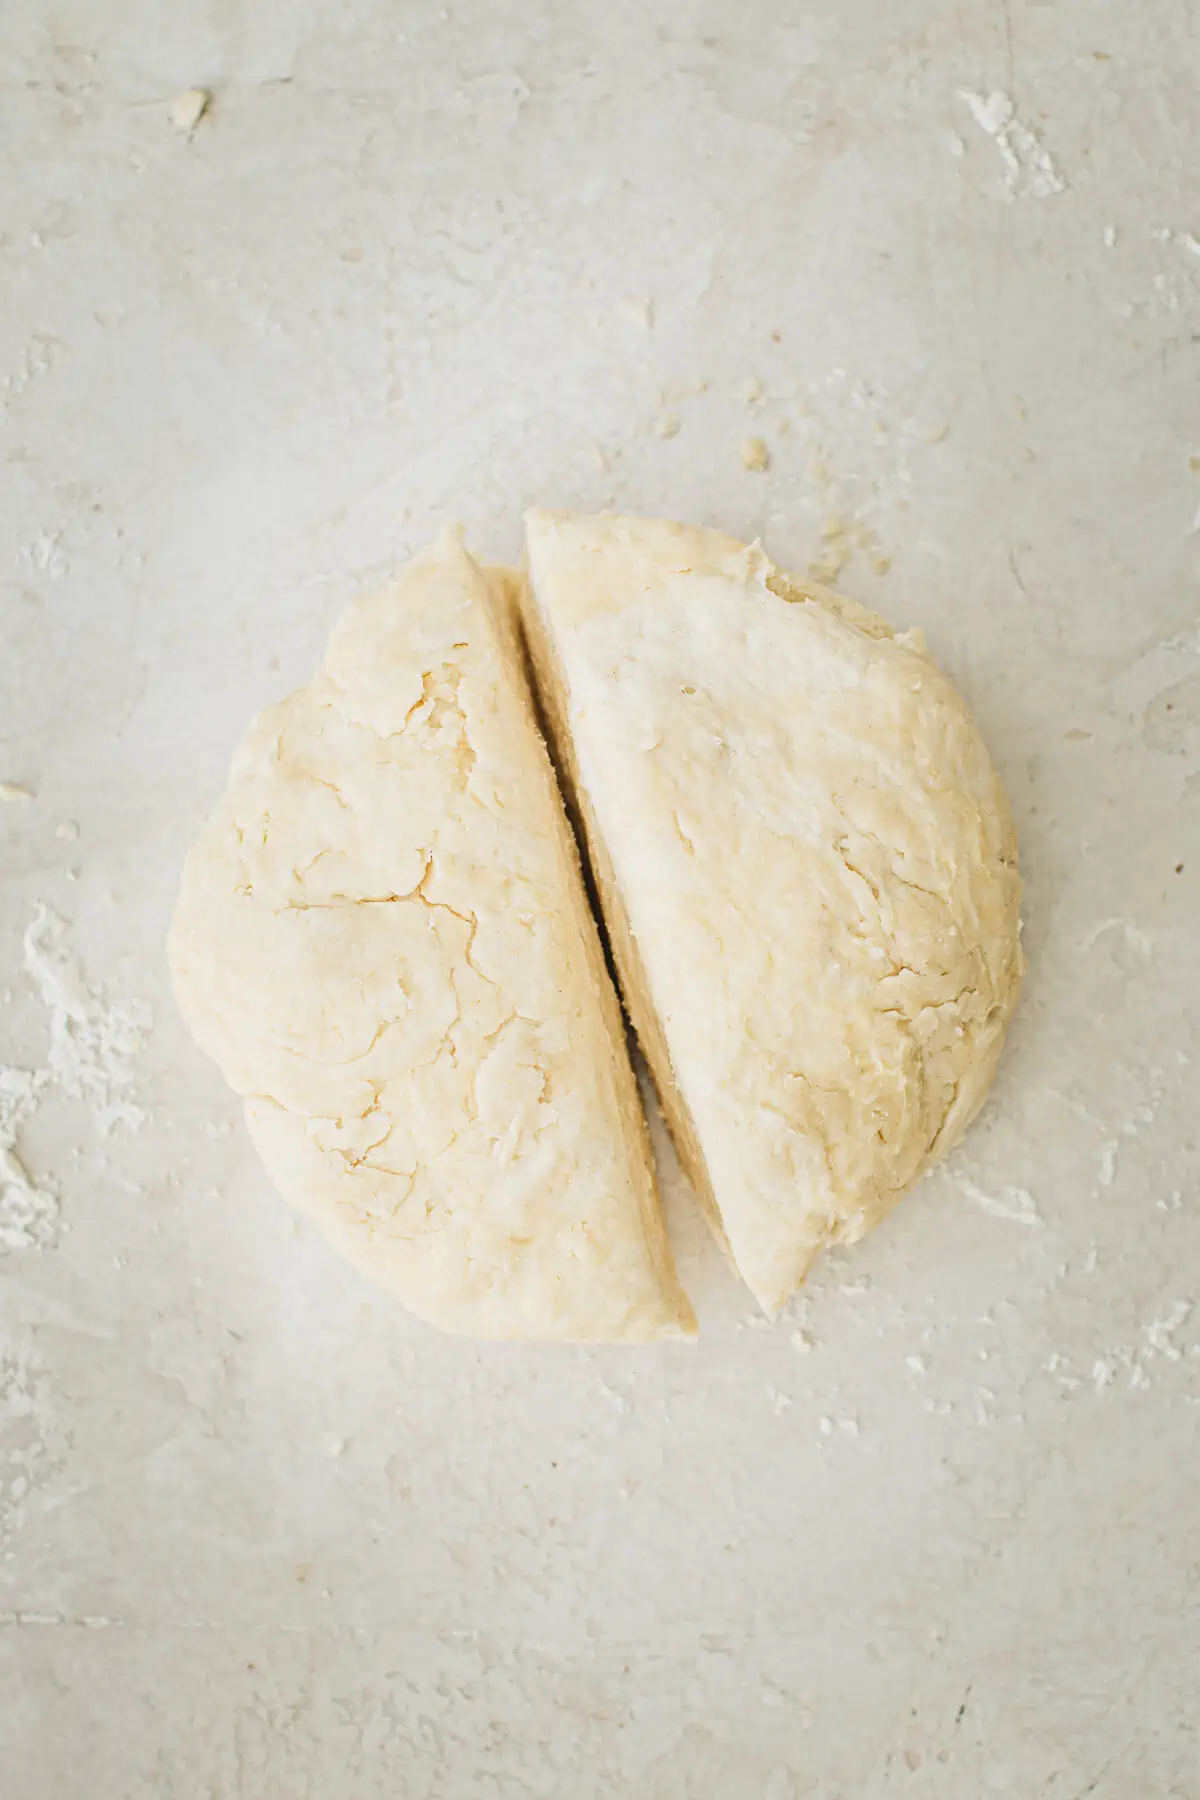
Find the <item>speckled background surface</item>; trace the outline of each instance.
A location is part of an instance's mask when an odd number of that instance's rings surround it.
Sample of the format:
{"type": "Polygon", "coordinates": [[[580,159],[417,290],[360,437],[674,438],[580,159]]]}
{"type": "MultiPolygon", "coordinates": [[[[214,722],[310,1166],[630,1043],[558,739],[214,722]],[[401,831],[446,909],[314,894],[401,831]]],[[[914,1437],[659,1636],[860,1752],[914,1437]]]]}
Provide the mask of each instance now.
{"type": "Polygon", "coordinates": [[[649,3],[280,4],[9,0],[2,19],[0,403],[3,410],[0,780],[28,789],[0,811],[0,1090],[15,1141],[0,1200],[0,1787],[6,1800],[589,1800],[1196,1798],[1198,1474],[1196,1035],[1200,779],[1200,200],[1199,21],[1185,0],[995,6],[976,0],[649,3]],[[538,1351],[441,1340],[366,1288],[269,1194],[220,1080],[188,1043],[166,988],[160,948],[180,860],[250,713],[309,674],[338,607],[455,516],[481,555],[512,556],[529,502],[665,512],[748,535],[926,634],[975,707],[1014,797],[1027,877],[1028,991],[991,1105],[966,1145],[869,1243],[826,1261],[788,1317],[768,1327],[707,1244],[679,1178],[668,1176],[673,1230],[704,1330],[697,1349],[538,1351]],[[172,101],[194,85],[213,98],[190,134],[172,122],[172,101]],[[743,467],[745,438],[763,438],[770,467],[743,467]]]}

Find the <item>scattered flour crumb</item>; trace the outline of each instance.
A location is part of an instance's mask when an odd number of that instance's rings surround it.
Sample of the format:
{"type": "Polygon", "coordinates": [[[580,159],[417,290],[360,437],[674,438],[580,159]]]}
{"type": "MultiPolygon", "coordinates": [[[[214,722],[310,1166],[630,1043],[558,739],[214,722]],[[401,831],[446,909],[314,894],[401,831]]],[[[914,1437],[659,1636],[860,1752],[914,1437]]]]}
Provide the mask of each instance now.
{"type": "Polygon", "coordinates": [[[1035,1227],[1043,1226],[1043,1222],[1034,1199],[1025,1189],[1014,1187],[1001,1188],[994,1194],[989,1194],[967,1178],[959,1176],[959,1188],[971,1202],[992,1216],[1035,1227]]]}
{"type": "Polygon", "coordinates": [[[35,797],[34,793],[28,788],[21,784],[7,781],[0,781],[0,803],[10,803],[19,804],[32,802],[35,797]]]}
{"type": "Polygon", "coordinates": [[[822,1435],[829,1436],[836,1434],[856,1437],[860,1435],[860,1428],[857,1420],[850,1417],[835,1418],[828,1416],[824,1416],[820,1419],[819,1426],[822,1435]]]}
{"type": "Polygon", "coordinates": [[[1006,194],[1011,199],[1022,197],[1042,198],[1064,192],[1067,186],[1049,154],[1034,133],[1019,120],[1012,100],[1004,91],[994,90],[986,95],[965,88],[959,91],[979,128],[993,140],[1002,159],[1006,194]]]}
{"type": "Polygon", "coordinates": [[[792,1405],[792,1397],[772,1387],[768,1387],[767,1391],[773,1413],[779,1416],[792,1405]]]}
{"type": "Polygon", "coordinates": [[[1182,1353],[1172,1340],[1174,1334],[1188,1320],[1194,1305],[1190,1300],[1179,1300],[1164,1314],[1144,1327],[1148,1353],[1152,1355],[1161,1355],[1171,1361],[1181,1361],[1182,1353]]]}
{"type": "Polygon", "coordinates": [[[50,580],[59,580],[67,571],[70,563],[62,546],[63,531],[38,530],[28,543],[20,546],[17,551],[18,561],[34,576],[44,576],[50,580]]]}
{"type": "Polygon", "coordinates": [[[1115,246],[1117,238],[1116,228],[1111,225],[1106,225],[1103,231],[1103,243],[1106,248],[1111,248],[1115,246]]]}
{"type": "Polygon", "coordinates": [[[759,436],[750,436],[742,439],[739,446],[739,454],[742,465],[749,472],[762,473],[770,468],[770,451],[764,439],[759,436]]]}
{"type": "Polygon", "coordinates": [[[71,819],[62,819],[55,828],[55,838],[65,842],[75,842],[79,836],[79,827],[77,822],[71,819]]]}
{"type": "Polygon", "coordinates": [[[926,1359],[918,1354],[910,1354],[905,1357],[906,1366],[914,1372],[922,1375],[927,1372],[928,1366],[926,1359]]]}
{"type": "Polygon", "coordinates": [[[1119,1150],[1119,1139],[1109,1139],[1101,1146],[1101,1156],[1097,1179],[1100,1186],[1106,1188],[1112,1185],[1115,1177],[1119,1150]]]}
{"type": "Polygon", "coordinates": [[[1069,1391],[1077,1390],[1082,1384],[1081,1380],[1070,1373],[1067,1367],[1067,1359],[1060,1353],[1056,1353],[1042,1365],[1045,1371],[1054,1375],[1056,1379],[1063,1388],[1069,1391]]]}
{"type": "Polygon", "coordinates": [[[679,435],[682,425],[682,419],[676,411],[662,414],[657,425],[657,435],[664,439],[672,439],[679,435]]]}
{"type": "Polygon", "coordinates": [[[1150,1387],[1150,1379],[1131,1345],[1116,1345],[1106,1354],[1095,1359],[1092,1365],[1091,1375],[1095,1391],[1100,1393],[1115,1383],[1118,1374],[1125,1372],[1128,1376],[1129,1386],[1136,1389],[1146,1389],[1150,1387]]]}

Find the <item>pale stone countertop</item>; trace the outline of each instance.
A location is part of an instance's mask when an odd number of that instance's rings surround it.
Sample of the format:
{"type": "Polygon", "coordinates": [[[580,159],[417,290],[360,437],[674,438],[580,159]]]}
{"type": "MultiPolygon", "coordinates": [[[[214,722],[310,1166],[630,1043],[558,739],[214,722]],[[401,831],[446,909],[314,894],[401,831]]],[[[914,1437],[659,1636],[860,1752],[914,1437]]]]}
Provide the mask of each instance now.
{"type": "Polygon", "coordinates": [[[915,0],[391,3],[12,0],[2,22],[0,780],[33,793],[0,802],[0,1064],[0,1116],[20,1120],[0,1211],[0,1788],[5,1800],[879,1800],[1196,1800],[1200,1529],[1197,1080],[1200,757],[1200,53],[1193,5],[915,0]],[[438,1338],[366,1288],[269,1194],[227,1093],[174,1016],[160,950],[179,862],[250,714],[308,674],[339,606],[456,515],[482,555],[512,556],[529,502],[661,512],[756,536],[794,568],[841,563],[839,585],[927,637],[971,699],[1013,795],[1027,875],[1028,991],[991,1105],[965,1147],[864,1246],[827,1260],[790,1316],[768,1327],[710,1249],[676,1178],[671,1219],[705,1333],[698,1347],[627,1352],[486,1347],[438,1338]]]}

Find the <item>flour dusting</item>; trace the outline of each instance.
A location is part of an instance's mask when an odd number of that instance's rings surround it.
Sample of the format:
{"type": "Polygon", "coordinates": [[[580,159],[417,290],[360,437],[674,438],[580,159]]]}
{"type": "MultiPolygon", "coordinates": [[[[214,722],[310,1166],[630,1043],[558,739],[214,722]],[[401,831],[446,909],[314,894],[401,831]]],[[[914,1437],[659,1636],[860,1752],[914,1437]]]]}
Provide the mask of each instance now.
{"type": "Polygon", "coordinates": [[[1191,1300],[1184,1299],[1174,1303],[1168,1311],[1144,1327],[1147,1351],[1151,1355],[1160,1355],[1173,1362],[1181,1361],[1183,1353],[1173,1341],[1173,1336],[1187,1321],[1193,1309],[1191,1300]]]}
{"type": "Polygon", "coordinates": [[[1023,1188],[1005,1187],[992,1194],[987,1192],[965,1177],[959,1177],[959,1186],[966,1197],[979,1208],[995,1217],[1039,1228],[1043,1223],[1034,1198],[1023,1188]]]}
{"type": "Polygon", "coordinates": [[[62,1449],[62,1435],[57,1426],[53,1399],[46,1373],[30,1349],[0,1346],[0,1544],[4,1543],[24,1526],[29,1496],[52,1469],[62,1449]]]}
{"type": "Polygon", "coordinates": [[[133,1099],[134,1061],[152,1021],[149,1008],[139,1001],[109,1004],[102,992],[91,986],[66,941],[68,925],[54,910],[40,904],[24,936],[24,966],[49,1014],[49,1045],[45,1067],[30,1069],[0,1064],[0,1253],[52,1247],[59,1233],[59,1204],[54,1189],[32,1178],[18,1151],[19,1133],[49,1090],[56,1089],[89,1105],[98,1131],[105,1137],[118,1125],[137,1130],[145,1121],[145,1112],[133,1099]]]}
{"type": "Polygon", "coordinates": [[[24,938],[24,963],[50,1015],[49,1077],[68,1095],[88,1102],[101,1135],[106,1137],[118,1123],[137,1130],[146,1121],[144,1110],[133,1102],[134,1059],[142,1048],[152,1020],[148,1006],[137,1001],[108,1004],[102,994],[88,984],[78,961],[66,943],[67,923],[50,908],[40,904],[24,938]]]}
{"type": "Polygon", "coordinates": [[[0,1065],[0,1252],[47,1247],[57,1239],[58,1205],[53,1193],[33,1181],[18,1154],[17,1141],[20,1128],[32,1114],[49,1079],[47,1072],[0,1065]]]}
{"type": "Polygon", "coordinates": [[[1064,192],[1067,185],[1040,140],[1019,120],[1013,100],[1004,91],[994,90],[985,95],[973,90],[960,90],[960,95],[967,105],[977,125],[995,144],[1003,162],[1005,191],[1009,199],[1023,197],[1042,198],[1064,192]]]}

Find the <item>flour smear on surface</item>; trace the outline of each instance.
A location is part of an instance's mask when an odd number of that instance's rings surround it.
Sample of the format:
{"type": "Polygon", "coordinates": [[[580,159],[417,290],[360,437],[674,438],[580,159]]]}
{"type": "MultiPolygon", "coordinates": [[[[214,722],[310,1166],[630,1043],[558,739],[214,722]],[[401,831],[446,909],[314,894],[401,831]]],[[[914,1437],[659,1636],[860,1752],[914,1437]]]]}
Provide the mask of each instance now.
{"type": "Polygon", "coordinates": [[[1019,119],[1013,99],[1002,90],[993,90],[986,94],[965,88],[960,94],[978,127],[994,142],[1002,160],[1004,187],[1008,198],[1044,198],[1065,192],[1067,184],[1039,138],[1019,119]]]}
{"type": "Polygon", "coordinates": [[[60,1230],[58,1200],[52,1187],[32,1177],[18,1149],[19,1135],[46,1093],[54,1089],[88,1105],[100,1136],[107,1137],[117,1125],[139,1130],[147,1116],[134,1099],[135,1060],[153,1020],[149,1008],[141,1001],[110,1002],[101,990],[90,984],[69,943],[69,925],[52,908],[39,903],[23,939],[23,965],[48,1013],[49,1041],[45,1063],[32,1069],[0,1063],[0,1253],[52,1246],[60,1230]]]}

